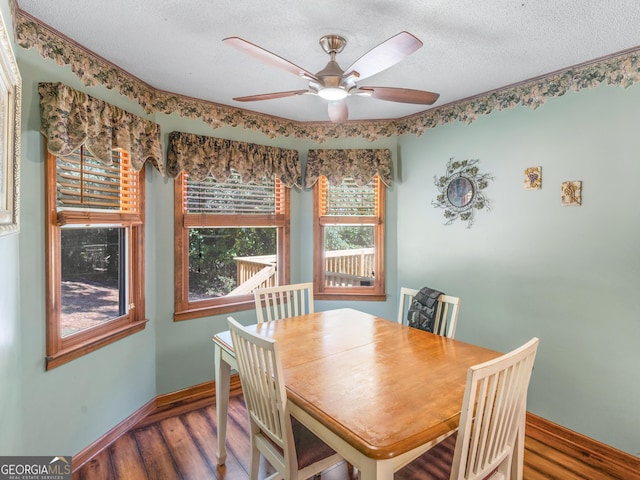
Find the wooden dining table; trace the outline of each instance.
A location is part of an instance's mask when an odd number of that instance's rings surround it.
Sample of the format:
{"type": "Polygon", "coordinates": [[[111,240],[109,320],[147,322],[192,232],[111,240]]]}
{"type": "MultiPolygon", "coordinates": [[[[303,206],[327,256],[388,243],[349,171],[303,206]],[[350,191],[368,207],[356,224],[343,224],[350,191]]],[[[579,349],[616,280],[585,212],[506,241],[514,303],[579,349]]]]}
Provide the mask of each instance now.
{"type": "MultiPolygon", "coordinates": [[[[361,480],[392,480],[393,473],[457,429],[469,367],[500,356],[499,352],[412,328],[353,309],[345,308],[252,325],[250,329],[279,343],[290,413],[361,471],[361,480]]],[[[222,332],[213,337],[215,348],[216,409],[218,430],[218,464],[224,464],[226,457],[226,428],[230,372],[237,367],[229,332],[222,332]]]]}

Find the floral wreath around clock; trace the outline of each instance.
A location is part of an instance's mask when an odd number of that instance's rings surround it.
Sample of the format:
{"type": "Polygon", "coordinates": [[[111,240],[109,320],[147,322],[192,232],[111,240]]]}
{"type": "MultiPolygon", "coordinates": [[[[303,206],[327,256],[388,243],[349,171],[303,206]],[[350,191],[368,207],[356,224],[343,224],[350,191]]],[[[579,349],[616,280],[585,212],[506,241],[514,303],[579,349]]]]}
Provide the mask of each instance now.
{"type": "Polygon", "coordinates": [[[489,183],[494,178],[489,174],[480,174],[478,166],[479,159],[457,161],[450,157],[445,176],[434,176],[435,185],[440,193],[432,203],[436,207],[444,209],[445,225],[450,225],[457,219],[467,222],[467,228],[471,228],[474,222],[474,215],[477,210],[491,209],[491,201],[485,197],[483,190],[487,188],[489,183]]]}

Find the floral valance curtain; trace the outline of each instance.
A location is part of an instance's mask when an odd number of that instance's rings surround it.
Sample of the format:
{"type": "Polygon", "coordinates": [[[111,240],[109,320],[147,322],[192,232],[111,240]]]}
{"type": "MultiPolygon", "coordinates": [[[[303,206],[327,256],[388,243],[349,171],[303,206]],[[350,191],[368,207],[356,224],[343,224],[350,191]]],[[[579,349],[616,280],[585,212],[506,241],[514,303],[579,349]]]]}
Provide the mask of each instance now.
{"type": "Polygon", "coordinates": [[[146,161],[150,161],[163,175],[164,171],[159,125],[125,111],[117,107],[60,83],[39,83],[41,119],[41,133],[48,139],[47,146],[50,153],[59,156],[69,155],[83,144],[94,156],[107,164],[112,163],[112,149],[121,148],[129,153],[132,167],[138,172],[146,161]]]}
{"type": "Polygon", "coordinates": [[[392,183],[392,165],[390,149],[347,149],[343,150],[333,149],[319,149],[317,150],[309,150],[305,176],[305,187],[310,188],[316,183],[320,176],[325,176],[331,185],[340,185],[345,178],[353,178],[357,185],[363,186],[370,182],[376,174],[380,176],[381,182],[390,187],[392,183]]]}
{"type": "Polygon", "coordinates": [[[224,182],[229,178],[231,168],[237,171],[244,182],[262,183],[263,179],[275,176],[287,187],[301,187],[301,170],[297,150],[292,150],[218,138],[173,131],[170,135],[167,157],[167,173],[175,179],[183,169],[196,181],[204,180],[210,173],[216,180],[224,182]]]}

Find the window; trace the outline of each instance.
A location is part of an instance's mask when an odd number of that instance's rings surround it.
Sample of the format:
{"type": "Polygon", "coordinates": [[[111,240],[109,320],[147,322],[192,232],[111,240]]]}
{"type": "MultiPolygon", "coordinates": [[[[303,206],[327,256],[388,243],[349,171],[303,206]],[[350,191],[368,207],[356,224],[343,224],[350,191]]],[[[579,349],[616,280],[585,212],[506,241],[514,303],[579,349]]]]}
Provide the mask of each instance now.
{"type": "Polygon", "coordinates": [[[224,182],[208,177],[202,181],[193,181],[185,171],[175,181],[175,321],[221,313],[254,308],[253,292],[254,288],[286,284],[289,279],[289,190],[276,179],[265,179],[261,185],[253,182],[243,183],[239,174],[232,169],[230,177],[224,182]]]}
{"type": "Polygon", "coordinates": [[[337,299],[384,300],[384,199],[385,189],[377,174],[370,183],[362,187],[357,185],[352,178],[346,178],[340,185],[334,186],[330,185],[325,176],[321,176],[314,187],[314,233],[315,237],[314,284],[316,298],[337,299]]]}
{"type": "Polygon", "coordinates": [[[47,153],[46,233],[47,259],[47,347],[46,368],[51,369],[105,345],[143,329],[146,325],[144,298],[144,238],[143,233],[144,211],[144,173],[132,171],[128,152],[117,150],[112,151],[112,164],[107,164],[95,158],[83,145],[69,156],[60,157],[47,153]]]}

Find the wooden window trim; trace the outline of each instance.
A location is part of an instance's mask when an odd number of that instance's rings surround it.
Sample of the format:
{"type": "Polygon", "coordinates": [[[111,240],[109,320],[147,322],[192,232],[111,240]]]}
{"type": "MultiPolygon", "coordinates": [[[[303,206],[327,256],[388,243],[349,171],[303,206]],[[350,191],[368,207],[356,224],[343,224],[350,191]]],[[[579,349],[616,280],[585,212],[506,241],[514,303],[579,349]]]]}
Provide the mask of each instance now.
{"type": "Polygon", "coordinates": [[[375,217],[366,216],[362,217],[358,216],[349,217],[335,216],[322,216],[322,208],[324,196],[323,191],[326,180],[324,176],[320,178],[314,187],[314,298],[320,300],[347,300],[386,301],[384,260],[385,256],[384,238],[385,212],[385,198],[386,192],[380,178],[376,176],[376,185],[377,201],[375,217]],[[324,229],[326,225],[337,225],[374,225],[374,233],[375,257],[374,262],[376,274],[373,287],[333,287],[324,285],[324,229]]]}
{"type": "Polygon", "coordinates": [[[188,239],[189,227],[235,227],[240,226],[263,227],[274,227],[278,229],[277,261],[278,267],[277,271],[279,284],[288,284],[290,279],[290,189],[283,186],[284,208],[284,214],[235,215],[196,213],[189,214],[184,212],[183,198],[186,186],[186,175],[184,171],[174,182],[174,305],[174,321],[180,321],[233,312],[255,308],[254,296],[250,294],[216,298],[194,301],[189,301],[189,258],[188,239]]]}
{"type": "Polygon", "coordinates": [[[45,175],[46,192],[45,199],[46,224],[45,228],[46,262],[45,270],[46,280],[46,346],[45,368],[50,370],[144,329],[146,325],[144,292],[145,288],[144,264],[145,260],[144,235],[144,214],[145,208],[144,181],[144,169],[138,173],[139,213],[135,215],[119,213],[68,211],[57,212],[56,191],[56,156],[47,151],[45,175]],[[128,248],[129,266],[128,273],[129,303],[134,305],[127,314],[98,326],[86,329],[63,339],[60,334],[61,283],[61,227],[65,225],[85,225],[96,222],[103,224],[120,225],[129,228],[128,248]]]}

